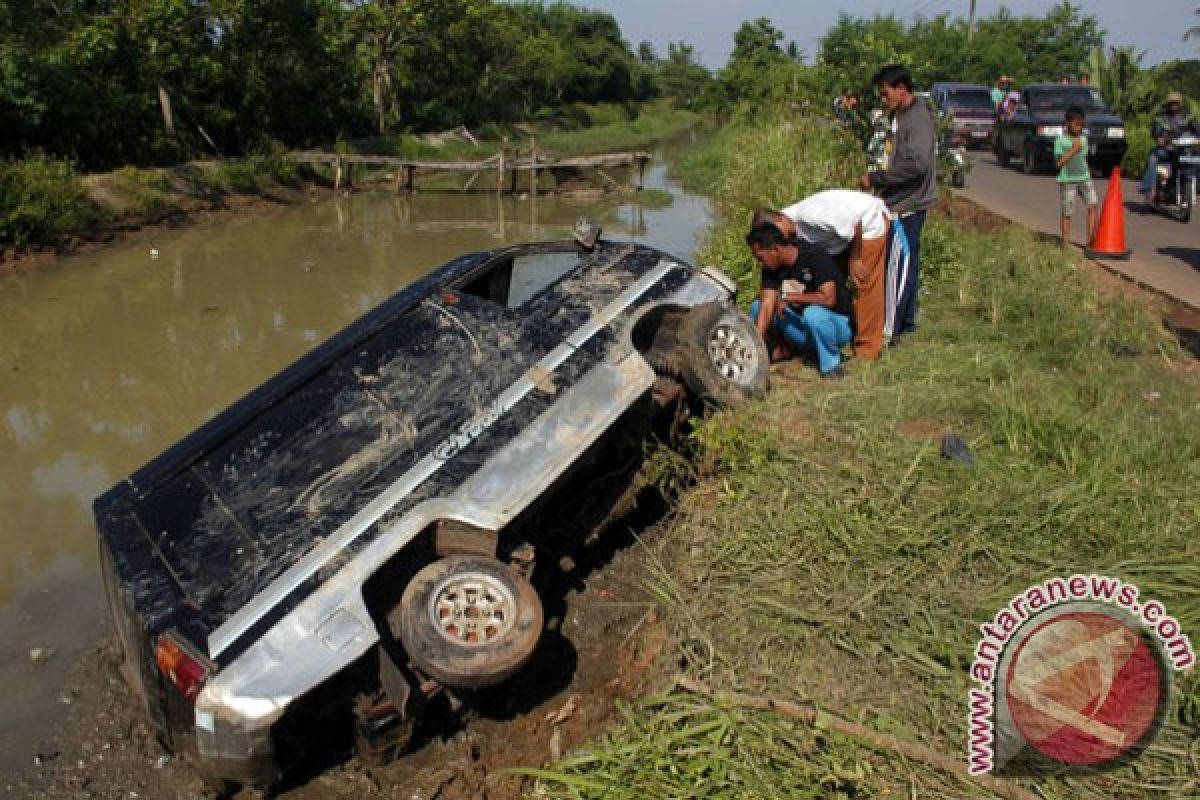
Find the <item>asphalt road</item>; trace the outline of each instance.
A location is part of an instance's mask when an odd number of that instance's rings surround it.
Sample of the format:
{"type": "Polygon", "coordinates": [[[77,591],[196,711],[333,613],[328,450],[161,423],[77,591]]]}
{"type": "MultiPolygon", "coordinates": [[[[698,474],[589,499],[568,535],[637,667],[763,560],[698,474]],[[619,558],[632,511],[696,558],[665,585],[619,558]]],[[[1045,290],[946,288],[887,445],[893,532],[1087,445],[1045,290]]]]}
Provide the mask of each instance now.
{"type": "MultiPolygon", "coordinates": [[[[1150,288],[1180,300],[1194,309],[1200,309],[1200,209],[1195,212],[1190,223],[1183,224],[1146,210],[1134,180],[1123,180],[1122,186],[1126,246],[1134,251],[1129,261],[1104,259],[1103,264],[1150,288]]],[[[1059,200],[1054,175],[1024,175],[1018,167],[1001,168],[991,152],[972,151],[971,156],[973,165],[964,195],[987,208],[1034,230],[1059,235],[1059,200]]],[[[1077,208],[1072,240],[1080,244],[1084,238],[1085,215],[1077,208]]],[[[1095,181],[1099,202],[1102,209],[1109,182],[1105,179],[1095,181]]]]}

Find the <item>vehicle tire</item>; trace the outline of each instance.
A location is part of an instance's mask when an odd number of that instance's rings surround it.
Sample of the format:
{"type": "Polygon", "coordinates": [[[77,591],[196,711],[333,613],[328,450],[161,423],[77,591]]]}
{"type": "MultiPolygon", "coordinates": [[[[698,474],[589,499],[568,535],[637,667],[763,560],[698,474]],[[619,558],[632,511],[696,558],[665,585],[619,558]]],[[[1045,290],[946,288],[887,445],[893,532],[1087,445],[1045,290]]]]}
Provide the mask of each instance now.
{"type": "Polygon", "coordinates": [[[715,303],[708,303],[693,307],[680,323],[678,338],[682,364],[681,377],[692,394],[704,402],[723,407],[735,406],[763,395],[769,383],[769,356],[765,345],[751,320],[735,308],[715,303]]]}
{"type": "Polygon", "coordinates": [[[517,672],[532,656],[543,628],[543,609],[539,598],[532,586],[501,561],[477,555],[453,555],[425,566],[407,584],[399,605],[387,615],[388,626],[418,668],[449,687],[474,690],[499,683],[517,672]]]}
{"type": "Polygon", "coordinates": [[[1032,145],[1026,142],[1023,152],[1021,165],[1023,173],[1028,175],[1035,174],[1038,170],[1038,166],[1032,145]]]}
{"type": "Polygon", "coordinates": [[[965,188],[966,184],[966,180],[965,171],[961,169],[954,171],[951,175],[950,183],[952,187],[960,189],[965,188]]]}
{"type": "Polygon", "coordinates": [[[1001,143],[997,142],[995,146],[994,150],[999,166],[1003,168],[1008,168],[1011,156],[1001,143]]]}

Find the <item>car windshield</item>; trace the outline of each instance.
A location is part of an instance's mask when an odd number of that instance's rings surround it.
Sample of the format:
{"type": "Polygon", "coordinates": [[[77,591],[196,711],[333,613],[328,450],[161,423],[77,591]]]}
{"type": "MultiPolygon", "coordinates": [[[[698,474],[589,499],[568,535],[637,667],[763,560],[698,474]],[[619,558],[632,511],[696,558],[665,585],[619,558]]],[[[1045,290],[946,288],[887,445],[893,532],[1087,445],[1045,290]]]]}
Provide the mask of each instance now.
{"type": "Polygon", "coordinates": [[[1078,106],[1085,110],[1102,110],[1106,108],[1102,97],[1097,89],[1081,86],[1063,86],[1049,89],[1031,90],[1029,94],[1031,109],[1036,111],[1045,110],[1065,110],[1073,106],[1078,106]]]}
{"type": "Polygon", "coordinates": [[[945,97],[945,106],[948,110],[957,109],[984,109],[991,110],[993,106],[991,95],[986,89],[980,88],[976,89],[960,89],[948,91],[945,97]]]}

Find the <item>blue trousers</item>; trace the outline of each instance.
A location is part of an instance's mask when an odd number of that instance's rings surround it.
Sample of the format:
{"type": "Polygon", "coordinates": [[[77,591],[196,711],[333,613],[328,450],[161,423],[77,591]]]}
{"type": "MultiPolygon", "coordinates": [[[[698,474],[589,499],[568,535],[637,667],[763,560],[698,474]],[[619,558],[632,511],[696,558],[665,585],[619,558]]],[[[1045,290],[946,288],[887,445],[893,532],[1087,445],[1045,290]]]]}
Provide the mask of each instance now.
{"type": "Polygon", "coordinates": [[[1148,195],[1153,191],[1157,178],[1157,166],[1160,159],[1159,148],[1155,147],[1150,150],[1148,155],[1146,168],[1143,175],[1140,190],[1141,194],[1148,195]]]}
{"type": "Polygon", "coordinates": [[[910,262],[905,285],[899,289],[893,334],[897,335],[915,332],[918,306],[920,251],[920,234],[926,219],[926,211],[920,211],[901,218],[899,220],[904,230],[910,253],[910,262]]]}
{"type": "MultiPolygon", "coordinates": [[[[782,317],[777,316],[772,320],[771,330],[782,336],[796,352],[815,352],[820,372],[825,375],[841,363],[840,349],[854,339],[848,318],[823,306],[809,305],[800,310],[789,307],[785,309],[782,317]]],[[[761,301],[756,300],[751,306],[750,317],[756,320],[761,301]]]]}

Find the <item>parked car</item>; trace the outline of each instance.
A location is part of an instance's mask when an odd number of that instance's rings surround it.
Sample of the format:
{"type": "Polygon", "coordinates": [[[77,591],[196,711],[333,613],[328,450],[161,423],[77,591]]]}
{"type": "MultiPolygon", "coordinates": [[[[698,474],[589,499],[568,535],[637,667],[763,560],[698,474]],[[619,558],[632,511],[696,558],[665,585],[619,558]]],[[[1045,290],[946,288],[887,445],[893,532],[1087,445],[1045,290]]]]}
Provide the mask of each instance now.
{"type": "Polygon", "coordinates": [[[766,390],[769,356],[752,322],[733,305],[736,285],[717,269],[695,267],[647,246],[597,240],[584,234],[583,242],[538,243],[461,256],[391,297],[105,493],[94,504],[107,598],[127,661],[128,678],[163,744],[190,757],[209,781],[269,786],[339,719],[352,720],[360,741],[385,741],[388,731],[409,730],[429,698],[445,687],[470,690],[501,683],[521,670],[534,652],[542,630],[542,605],[529,580],[538,551],[538,531],[521,522],[540,503],[578,504],[576,474],[613,436],[644,435],[648,418],[691,400],[734,404],[766,390]],[[371,686],[352,696],[340,684],[366,671],[371,686]]]}
{"type": "Polygon", "coordinates": [[[995,111],[989,88],[976,84],[949,82],[938,82],[931,87],[931,98],[939,113],[952,118],[951,134],[968,148],[985,148],[990,146],[995,116],[995,111]]]}
{"type": "Polygon", "coordinates": [[[1034,84],[1021,89],[1021,101],[1010,119],[998,119],[995,128],[993,149],[1000,164],[1005,167],[1014,157],[1019,158],[1023,171],[1029,173],[1054,170],[1053,141],[1065,131],[1064,113],[1073,106],[1079,106],[1087,116],[1086,134],[1089,142],[1088,163],[1098,173],[1106,175],[1122,161],[1127,147],[1125,125],[1121,118],[1109,110],[1099,90],[1089,86],[1068,84],[1034,84]]]}

